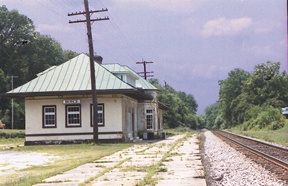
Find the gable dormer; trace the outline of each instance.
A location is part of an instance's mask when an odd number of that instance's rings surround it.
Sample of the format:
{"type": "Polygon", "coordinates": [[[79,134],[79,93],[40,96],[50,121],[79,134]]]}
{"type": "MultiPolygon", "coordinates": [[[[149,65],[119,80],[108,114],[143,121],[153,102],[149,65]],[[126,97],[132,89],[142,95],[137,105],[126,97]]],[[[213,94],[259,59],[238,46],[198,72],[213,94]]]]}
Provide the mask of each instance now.
{"type": "Polygon", "coordinates": [[[136,87],[136,80],[139,79],[138,77],[131,73],[127,71],[126,72],[120,71],[122,72],[111,72],[115,75],[120,79],[125,82],[135,87],[136,87]]]}
{"type": "Polygon", "coordinates": [[[136,87],[136,82],[139,78],[139,77],[130,71],[125,68],[126,67],[121,66],[118,64],[111,64],[107,65],[102,65],[106,68],[112,73],[120,79],[125,82],[135,87],[136,87]]]}

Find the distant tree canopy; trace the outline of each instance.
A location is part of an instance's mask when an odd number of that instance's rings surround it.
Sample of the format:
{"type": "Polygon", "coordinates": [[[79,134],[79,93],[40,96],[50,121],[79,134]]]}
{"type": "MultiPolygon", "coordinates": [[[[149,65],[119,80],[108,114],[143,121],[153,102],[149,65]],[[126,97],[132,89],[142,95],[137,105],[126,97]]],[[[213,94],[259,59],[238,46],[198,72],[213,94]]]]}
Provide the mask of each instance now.
{"type": "MultiPolygon", "coordinates": [[[[288,77],[285,71],[279,74],[280,63],[274,63],[269,61],[265,64],[260,64],[256,66],[254,72],[251,74],[240,69],[236,69],[233,71],[229,72],[227,80],[219,80],[220,89],[219,94],[219,100],[217,104],[218,111],[215,118],[215,113],[211,114],[210,112],[206,113],[206,127],[212,129],[223,128],[227,128],[242,124],[247,124],[246,128],[261,127],[274,124],[273,130],[281,126],[283,116],[281,114],[280,108],[288,105],[288,77]],[[268,118],[267,113],[274,113],[274,118],[268,118]],[[214,120],[207,118],[214,118],[214,120]],[[265,113],[267,117],[265,118],[265,113]]],[[[216,106],[212,105],[205,109],[208,111],[214,108],[216,106]]]]}
{"type": "Polygon", "coordinates": [[[192,128],[191,129],[203,128],[205,120],[202,117],[195,114],[197,110],[198,105],[196,101],[192,95],[190,94],[186,95],[186,93],[184,92],[178,91],[178,92],[168,85],[166,87],[162,87],[157,79],[150,79],[149,82],[154,85],[154,86],[160,90],[158,97],[159,101],[170,108],[170,110],[166,111],[163,112],[163,119],[164,127],[169,128],[175,128],[180,126],[192,128]]]}
{"type": "MultiPolygon", "coordinates": [[[[0,28],[0,93],[4,93],[12,89],[11,83],[7,77],[13,75],[19,77],[13,80],[14,88],[19,86],[35,78],[37,73],[41,72],[54,65],[58,65],[76,56],[77,53],[70,51],[63,51],[60,44],[49,36],[43,35],[35,31],[33,21],[26,16],[19,14],[17,10],[13,10],[9,11],[5,5],[0,8],[0,21],[1,19],[0,28]]],[[[11,99],[9,98],[0,97],[0,119],[6,124],[6,128],[11,128],[11,99]]],[[[22,100],[15,100],[14,111],[14,126],[18,128],[24,128],[24,109],[24,104],[22,100]]]]}

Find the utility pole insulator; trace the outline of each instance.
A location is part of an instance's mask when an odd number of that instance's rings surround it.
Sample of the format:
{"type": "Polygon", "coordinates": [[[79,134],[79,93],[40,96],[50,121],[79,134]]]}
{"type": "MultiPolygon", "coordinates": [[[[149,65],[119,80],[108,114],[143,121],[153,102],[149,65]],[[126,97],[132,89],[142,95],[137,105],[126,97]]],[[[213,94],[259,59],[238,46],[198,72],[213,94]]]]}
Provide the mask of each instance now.
{"type": "Polygon", "coordinates": [[[152,63],[154,62],[149,62],[144,61],[140,62],[136,62],[136,64],[143,64],[144,68],[144,72],[140,72],[137,74],[144,74],[144,76],[140,76],[145,78],[146,81],[147,79],[147,77],[154,77],[154,75],[147,75],[147,73],[155,73],[153,71],[151,72],[147,72],[146,69],[146,64],[152,63]]]}
{"type": "MultiPolygon", "coordinates": [[[[107,17],[103,18],[92,19],[89,21],[100,21],[109,20],[109,17],[107,17]]],[[[74,23],[78,23],[87,22],[87,20],[83,20],[71,21],[69,19],[69,23],[71,24],[74,23]]]]}

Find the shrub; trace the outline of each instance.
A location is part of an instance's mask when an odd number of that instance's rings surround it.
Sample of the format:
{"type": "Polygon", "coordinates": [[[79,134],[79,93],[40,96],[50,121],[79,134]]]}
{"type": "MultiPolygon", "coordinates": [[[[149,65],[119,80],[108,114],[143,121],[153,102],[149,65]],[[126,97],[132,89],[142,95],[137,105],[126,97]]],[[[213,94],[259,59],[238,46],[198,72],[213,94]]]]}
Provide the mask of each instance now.
{"type": "Polygon", "coordinates": [[[264,111],[262,112],[258,115],[257,119],[259,118],[258,124],[260,124],[260,130],[263,126],[264,127],[268,125],[273,121],[271,116],[269,116],[268,112],[264,111]]]}
{"type": "Polygon", "coordinates": [[[250,119],[246,122],[244,122],[242,126],[243,130],[251,129],[254,128],[254,130],[259,130],[265,127],[270,126],[267,128],[274,130],[281,128],[284,126],[284,117],[279,109],[271,106],[264,107],[262,108],[258,106],[255,106],[250,109],[250,110],[246,112],[247,118],[249,118],[250,119]]]}
{"type": "Polygon", "coordinates": [[[248,128],[250,123],[248,122],[244,122],[241,127],[241,128],[243,131],[247,131],[248,128]]]}
{"type": "Polygon", "coordinates": [[[281,128],[284,127],[285,123],[284,122],[274,121],[273,121],[271,125],[272,129],[272,130],[276,130],[281,128]]]}

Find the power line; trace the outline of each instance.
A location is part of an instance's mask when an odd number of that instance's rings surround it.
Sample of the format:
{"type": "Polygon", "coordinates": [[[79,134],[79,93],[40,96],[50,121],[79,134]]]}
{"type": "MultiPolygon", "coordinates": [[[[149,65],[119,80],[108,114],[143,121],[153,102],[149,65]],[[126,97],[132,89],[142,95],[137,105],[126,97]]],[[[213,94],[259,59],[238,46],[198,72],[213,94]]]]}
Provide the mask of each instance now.
{"type": "MultiPolygon", "coordinates": [[[[105,25],[100,24],[96,26],[92,26],[93,30],[97,31],[99,33],[105,38],[106,42],[99,42],[96,46],[98,49],[98,51],[103,51],[107,53],[108,50],[108,53],[109,57],[116,61],[115,62],[119,63],[119,59],[130,61],[130,60],[135,61],[136,58],[135,55],[140,57],[143,58],[143,55],[141,55],[134,50],[133,50],[135,52],[130,52],[133,51],[128,48],[135,48],[135,46],[131,46],[131,39],[129,42],[117,24],[108,12],[109,17],[111,21],[109,21],[111,27],[110,28],[105,25]],[[112,50],[116,52],[112,54],[109,54],[109,51],[111,51],[111,46],[118,46],[112,50]],[[121,47],[120,46],[124,44],[128,47],[126,51],[121,47]],[[115,33],[111,32],[111,30],[115,30],[115,33]],[[101,31],[105,29],[105,32],[101,31]],[[107,48],[104,51],[103,48],[107,48]],[[119,57],[115,58],[115,55],[119,57]],[[125,54],[127,55],[122,55],[125,54]]],[[[53,3],[60,10],[64,10],[67,12],[71,12],[71,8],[77,7],[78,9],[78,2],[75,6],[75,1],[58,1],[52,0],[51,3],[53,3]]],[[[38,0],[36,0],[37,3],[43,6],[47,9],[54,13],[58,16],[66,20],[68,19],[61,14],[60,14],[58,10],[53,7],[54,8],[52,8],[47,5],[42,3],[38,0]]],[[[83,26],[76,24],[75,31],[79,33],[83,38],[87,39],[87,38],[83,32],[83,26]]],[[[95,1],[91,1],[88,5],[92,4],[97,7],[98,6],[104,4],[101,2],[95,1]]]]}
{"type": "MultiPolygon", "coordinates": [[[[57,15],[62,18],[66,20],[67,20],[67,18],[61,14],[60,14],[56,11],[51,8],[50,8],[44,4],[39,2],[38,0],[35,0],[37,3],[49,10],[57,15]]],[[[77,32],[81,34],[80,35],[86,39],[85,35],[83,35],[83,32],[82,34],[80,30],[77,25],[76,29],[79,31],[77,32]]],[[[50,1],[58,7],[59,5],[60,4],[56,4],[54,1],[50,1]]],[[[64,7],[64,9],[67,9],[68,11],[68,9],[64,7]]],[[[56,2],[60,2],[62,1],[58,1],[56,2]]]]}
{"type": "MultiPolygon", "coordinates": [[[[94,30],[95,30],[103,36],[107,42],[102,42],[95,46],[98,47],[98,51],[103,49],[104,48],[108,49],[103,51],[109,51],[110,48],[111,50],[111,46],[120,46],[125,43],[127,47],[134,48],[129,44],[116,23],[108,12],[110,23],[111,28],[110,28],[105,25],[100,24],[94,27],[92,24],[93,31],[94,30]],[[111,33],[111,29],[115,31],[115,33],[111,33]],[[105,32],[101,31],[105,29],[105,32]]],[[[113,58],[118,63],[120,58],[116,59],[112,56],[118,56],[122,58],[126,58],[123,60],[127,61],[125,60],[131,61],[129,60],[135,61],[135,54],[131,53],[131,49],[125,52],[121,47],[116,47],[112,50],[116,52],[117,53],[110,54],[109,57],[113,58]],[[125,54],[127,55],[123,55],[123,53],[125,54]]],[[[97,1],[92,1],[88,3],[90,7],[99,7],[99,2],[97,1]]],[[[101,5],[105,7],[101,1],[100,3],[101,5]]],[[[137,55],[141,57],[140,53],[137,55]]]]}
{"type": "MultiPolygon", "coordinates": [[[[111,22],[110,20],[109,22],[113,28],[116,32],[116,35],[117,33],[119,39],[124,43],[130,48],[135,48],[135,46],[131,46],[131,39],[128,43],[127,37],[125,37],[125,36],[121,30],[118,25],[114,20],[113,17],[114,17],[118,18],[117,21],[118,20],[121,24],[121,19],[119,19],[118,17],[115,13],[115,16],[112,16],[108,11],[108,14],[110,18],[111,22]]],[[[134,61],[135,61],[135,57],[131,57],[136,55],[134,55],[131,53],[131,49],[130,52],[127,53],[128,57],[129,57],[134,61]]],[[[135,54],[139,57],[142,58],[144,57],[145,59],[145,56],[141,55],[137,52],[135,50],[134,54],[135,54]]],[[[93,3],[96,3],[101,5],[104,6],[102,2],[100,1],[93,1],[93,3]]]]}

